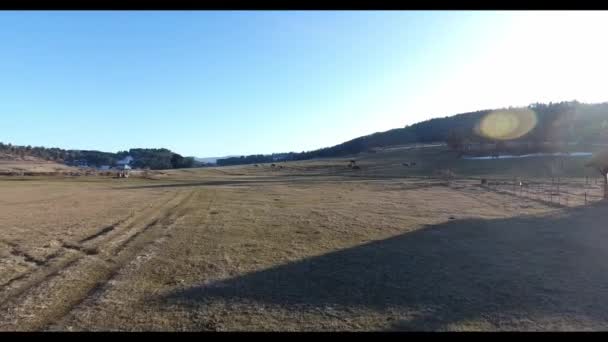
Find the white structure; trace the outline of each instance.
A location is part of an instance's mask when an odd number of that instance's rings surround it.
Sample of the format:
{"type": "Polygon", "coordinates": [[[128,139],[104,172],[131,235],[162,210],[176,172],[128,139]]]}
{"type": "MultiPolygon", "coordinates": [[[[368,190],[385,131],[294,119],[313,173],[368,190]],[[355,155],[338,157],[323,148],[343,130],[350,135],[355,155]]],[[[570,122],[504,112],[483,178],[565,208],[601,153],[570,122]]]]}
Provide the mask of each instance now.
{"type": "Polygon", "coordinates": [[[135,159],[129,155],[127,156],[121,160],[117,161],[117,165],[120,166],[127,166],[135,159]]]}

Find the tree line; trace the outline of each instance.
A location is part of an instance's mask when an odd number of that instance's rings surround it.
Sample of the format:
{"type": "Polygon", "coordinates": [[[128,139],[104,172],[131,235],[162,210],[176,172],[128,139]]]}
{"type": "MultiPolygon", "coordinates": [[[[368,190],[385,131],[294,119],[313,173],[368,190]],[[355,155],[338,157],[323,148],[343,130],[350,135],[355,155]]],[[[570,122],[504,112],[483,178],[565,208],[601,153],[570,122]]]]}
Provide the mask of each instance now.
{"type": "Polygon", "coordinates": [[[219,159],[215,162],[219,166],[226,166],[233,165],[250,164],[273,163],[273,162],[280,161],[297,160],[296,158],[298,154],[293,152],[289,153],[277,153],[266,155],[261,154],[227,158],[219,159]]]}
{"type": "MultiPolygon", "coordinates": [[[[499,149],[504,143],[479,134],[476,130],[477,126],[486,115],[496,110],[488,109],[439,118],[435,118],[407,126],[356,138],[334,146],[315,150],[271,155],[256,155],[236,157],[217,160],[218,165],[231,165],[256,163],[287,160],[302,160],[316,158],[348,156],[363,152],[373,152],[377,148],[399,145],[418,143],[445,142],[453,148],[458,150],[467,144],[474,143],[484,144],[491,143],[497,145],[499,149]]],[[[503,108],[498,110],[508,110],[529,109],[535,113],[537,121],[535,126],[526,134],[511,141],[525,143],[529,152],[543,152],[543,143],[566,142],[572,142],[582,145],[597,143],[608,143],[608,103],[588,104],[575,101],[566,101],[557,103],[535,103],[523,108],[503,108]]]]}
{"type": "Polygon", "coordinates": [[[103,165],[116,166],[118,161],[128,156],[134,157],[131,166],[137,168],[161,169],[188,168],[199,166],[193,157],[184,157],[167,149],[162,148],[158,149],[135,148],[127,151],[120,151],[116,153],[96,151],[97,150],[66,150],[58,148],[51,148],[13,145],[9,143],[5,144],[0,142],[0,152],[20,157],[31,156],[60,163],[64,163],[68,165],[86,165],[92,167],[99,167],[103,165]]]}

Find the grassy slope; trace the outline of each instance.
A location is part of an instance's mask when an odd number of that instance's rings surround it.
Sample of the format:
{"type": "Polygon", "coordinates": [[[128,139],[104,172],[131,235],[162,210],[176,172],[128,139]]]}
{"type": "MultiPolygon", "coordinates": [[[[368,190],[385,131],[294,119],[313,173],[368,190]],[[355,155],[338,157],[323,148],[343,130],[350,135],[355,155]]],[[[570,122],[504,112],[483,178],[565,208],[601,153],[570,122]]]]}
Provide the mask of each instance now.
{"type": "Polygon", "coordinates": [[[45,173],[52,172],[64,172],[77,171],[77,169],[66,165],[50,161],[47,161],[36,157],[28,156],[22,158],[17,156],[4,153],[0,153],[0,172],[4,173],[9,172],[45,173]]]}
{"type": "Polygon", "coordinates": [[[444,147],[432,147],[434,148],[390,150],[376,153],[363,153],[350,158],[327,160],[327,162],[342,162],[345,166],[348,159],[355,159],[362,168],[360,174],[371,176],[375,175],[400,177],[409,176],[432,176],[436,170],[449,169],[461,177],[549,177],[559,175],[563,177],[574,177],[597,176],[595,171],[584,166],[590,157],[579,157],[563,158],[563,170],[552,173],[552,165],[558,165],[558,159],[554,157],[539,157],[515,159],[481,160],[469,160],[458,158],[457,154],[444,147]],[[405,162],[416,162],[416,166],[407,168],[401,164],[405,162]]]}

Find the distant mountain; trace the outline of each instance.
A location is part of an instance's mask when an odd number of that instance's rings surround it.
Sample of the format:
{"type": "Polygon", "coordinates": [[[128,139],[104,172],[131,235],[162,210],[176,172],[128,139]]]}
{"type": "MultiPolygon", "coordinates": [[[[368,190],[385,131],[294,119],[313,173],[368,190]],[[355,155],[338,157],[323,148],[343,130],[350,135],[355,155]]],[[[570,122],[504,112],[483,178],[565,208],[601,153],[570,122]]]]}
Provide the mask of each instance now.
{"type": "MultiPolygon", "coordinates": [[[[592,144],[608,144],[608,103],[589,104],[573,101],[547,104],[538,103],[522,108],[505,108],[464,113],[442,118],[436,118],[403,127],[359,137],[334,146],[311,151],[240,156],[210,157],[201,158],[185,157],[166,149],[133,149],[116,153],[23,146],[16,146],[0,143],[0,152],[22,157],[31,156],[64,163],[70,165],[87,165],[91,166],[114,165],[128,156],[133,157],[132,166],[139,168],[165,169],[174,168],[194,167],[215,162],[218,166],[261,163],[268,163],[291,160],[302,160],[315,158],[348,156],[363,152],[374,152],[379,148],[384,148],[410,144],[444,142],[453,148],[462,151],[462,147],[477,144],[483,145],[487,143],[496,145],[498,150],[503,145],[498,138],[492,138],[486,134],[480,134],[480,124],[497,111],[505,111],[515,113],[533,112],[533,119],[528,130],[510,139],[515,142],[523,143],[528,153],[543,152],[544,143],[566,143],[579,145],[583,148],[592,144]]],[[[500,119],[489,126],[499,130],[514,123],[500,119]]]]}
{"type": "Polygon", "coordinates": [[[360,137],[335,146],[299,154],[298,158],[307,159],[318,157],[329,157],[350,155],[383,147],[415,143],[445,142],[449,144],[452,140],[456,142],[485,143],[494,143],[498,141],[479,132],[479,126],[484,118],[490,113],[498,111],[505,111],[514,113],[528,110],[534,113],[534,120],[528,132],[510,140],[535,144],[542,142],[574,142],[583,144],[602,143],[608,142],[608,103],[586,104],[575,101],[545,104],[537,103],[524,108],[505,108],[464,113],[442,118],[435,118],[404,127],[360,137]]]}
{"type": "MultiPolygon", "coordinates": [[[[498,141],[478,133],[478,128],[482,120],[488,114],[498,110],[505,111],[516,111],[529,110],[534,112],[535,122],[528,132],[511,140],[513,141],[530,143],[531,152],[540,148],[540,142],[574,142],[578,144],[608,143],[608,103],[588,104],[573,101],[545,104],[536,103],[524,108],[505,108],[464,113],[442,118],[435,118],[404,127],[376,133],[356,138],[334,146],[306,152],[282,154],[278,160],[302,160],[315,158],[348,156],[367,151],[372,152],[379,148],[417,143],[446,142],[452,146],[467,142],[472,143],[494,143],[498,141]]],[[[252,155],[238,158],[231,158],[223,161],[224,165],[244,164],[277,161],[272,155],[252,155]]],[[[222,165],[221,160],[217,165],[222,165]]]]}

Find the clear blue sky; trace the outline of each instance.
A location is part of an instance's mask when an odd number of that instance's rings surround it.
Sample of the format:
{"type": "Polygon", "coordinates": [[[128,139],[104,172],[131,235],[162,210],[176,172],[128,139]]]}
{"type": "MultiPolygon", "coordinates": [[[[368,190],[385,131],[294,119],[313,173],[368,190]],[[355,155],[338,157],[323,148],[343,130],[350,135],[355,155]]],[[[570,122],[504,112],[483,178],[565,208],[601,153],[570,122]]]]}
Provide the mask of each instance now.
{"type": "Polygon", "coordinates": [[[608,55],[604,41],[608,26],[608,13],[524,12],[329,12],[268,11],[190,12],[173,11],[105,12],[0,12],[0,141],[23,145],[116,151],[136,147],[166,147],[183,155],[200,157],[309,150],[332,145],[363,135],[415,123],[424,119],[480,109],[574,99],[591,102],[608,100],[604,93],[608,55]]]}

